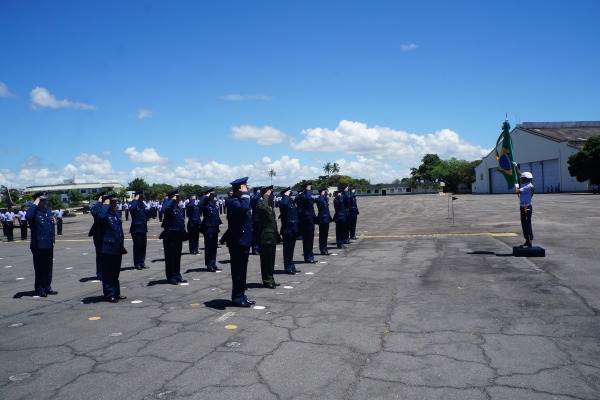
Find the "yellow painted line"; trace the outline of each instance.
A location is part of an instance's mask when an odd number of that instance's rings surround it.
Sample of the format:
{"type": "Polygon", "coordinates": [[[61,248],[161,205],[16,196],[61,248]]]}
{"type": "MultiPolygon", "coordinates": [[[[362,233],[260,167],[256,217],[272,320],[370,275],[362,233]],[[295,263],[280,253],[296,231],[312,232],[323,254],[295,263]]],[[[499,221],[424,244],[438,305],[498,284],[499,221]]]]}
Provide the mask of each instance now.
{"type": "Polygon", "coordinates": [[[94,317],[87,318],[91,321],[94,321],[99,320],[102,318],[98,316],[94,316],[94,317]]]}
{"type": "Polygon", "coordinates": [[[407,238],[430,237],[475,237],[479,236],[500,237],[514,237],[519,235],[511,232],[502,233],[484,232],[479,233],[451,233],[443,234],[445,233],[433,234],[416,234],[394,235],[363,235],[359,236],[359,239],[366,238],[407,238]]]}
{"type": "Polygon", "coordinates": [[[238,328],[238,326],[236,325],[226,325],[224,328],[228,330],[233,330],[238,328]]]}

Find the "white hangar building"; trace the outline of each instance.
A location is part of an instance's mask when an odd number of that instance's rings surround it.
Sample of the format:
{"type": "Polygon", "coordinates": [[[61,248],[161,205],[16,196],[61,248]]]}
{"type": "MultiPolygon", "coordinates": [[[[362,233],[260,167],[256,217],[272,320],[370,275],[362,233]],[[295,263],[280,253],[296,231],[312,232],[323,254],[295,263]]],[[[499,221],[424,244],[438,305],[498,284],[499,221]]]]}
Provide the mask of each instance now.
{"type": "MultiPolygon", "coordinates": [[[[585,121],[581,122],[526,122],[518,125],[510,132],[513,144],[514,160],[520,164],[521,172],[530,171],[533,175],[533,183],[536,188],[536,193],[558,192],[582,192],[588,190],[588,182],[578,182],[575,177],[570,176],[568,169],[568,158],[582,149],[589,137],[600,135],[600,121],[585,121]]],[[[472,185],[472,192],[482,194],[512,193],[507,187],[505,179],[497,169],[498,163],[493,149],[475,169],[476,175],[476,180],[472,185]]]]}

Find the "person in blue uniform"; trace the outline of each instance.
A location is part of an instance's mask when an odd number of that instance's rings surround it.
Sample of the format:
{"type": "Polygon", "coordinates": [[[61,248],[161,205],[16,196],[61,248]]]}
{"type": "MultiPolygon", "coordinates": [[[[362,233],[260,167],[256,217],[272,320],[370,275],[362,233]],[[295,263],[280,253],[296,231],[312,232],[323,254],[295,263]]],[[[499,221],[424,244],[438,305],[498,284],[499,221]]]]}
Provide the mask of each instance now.
{"type": "Polygon", "coordinates": [[[331,216],[329,206],[329,201],[327,188],[324,187],[319,189],[319,196],[316,201],[318,210],[317,221],[319,228],[319,247],[321,255],[330,255],[327,246],[328,235],[329,231],[329,227],[331,220],[331,216]]]}
{"type": "Polygon", "coordinates": [[[147,237],[148,227],[147,229],[148,214],[143,201],[144,197],[142,192],[134,192],[134,199],[126,210],[126,215],[130,212],[132,217],[130,229],[129,231],[132,237],[133,245],[133,259],[134,267],[137,271],[146,268],[145,262],[147,246],[147,237]]]}
{"type": "Polygon", "coordinates": [[[124,246],[124,235],[122,225],[121,213],[117,211],[117,200],[114,194],[104,195],[102,201],[102,206],[98,215],[99,228],[102,233],[102,254],[101,258],[102,278],[102,285],[104,297],[109,302],[116,303],[127,298],[120,294],[120,287],[119,278],[122,259],[122,255],[126,252],[124,246]]]}
{"type": "Polygon", "coordinates": [[[227,205],[227,216],[229,223],[228,229],[224,236],[226,240],[230,256],[231,267],[232,287],[231,299],[233,306],[242,307],[249,307],[256,303],[245,296],[249,252],[252,245],[252,232],[253,228],[250,201],[250,196],[247,185],[248,177],[244,177],[235,180],[231,182],[233,194],[227,205]]]}
{"type": "Polygon", "coordinates": [[[348,219],[349,239],[357,240],[356,233],[357,219],[359,212],[356,200],[356,187],[350,187],[348,191],[348,205],[347,209],[348,219]]]}
{"type": "Polygon", "coordinates": [[[350,232],[349,227],[350,211],[349,211],[352,202],[351,198],[351,194],[349,190],[349,185],[342,185],[341,188],[342,194],[342,198],[344,203],[346,218],[346,222],[345,220],[347,230],[344,235],[345,238],[344,243],[347,244],[351,244],[349,232],[350,232]]]}
{"type": "Polygon", "coordinates": [[[340,187],[334,194],[334,201],[333,201],[335,213],[333,219],[336,224],[336,243],[338,249],[345,248],[346,238],[348,233],[347,224],[347,217],[345,204],[343,194],[343,187],[340,187]]]}
{"type": "Polygon", "coordinates": [[[211,188],[205,192],[203,197],[199,202],[198,206],[203,216],[200,228],[204,238],[204,242],[205,264],[208,271],[213,272],[219,271],[222,269],[217,266],[216,262],[218,243],[218,235],[220,231],[219,227],[222,223],[220,216],[219,204],[215,199],[215,188],[211,188]]]}
{"type": "Polygon", "coordinates": [[[313,251],[315,227],[316,217],[314,207],[315,200],[312,193],[312,183],[307,183],[304,187],[304,189],[298,197],[300,225],[301,229],[303,247],[304,263],[316,263],[313,251]]]}
{"type": "Polygon", "coordinates": [[[259,250],[258,237],[257,232],[260,228],[260,220],[258,216],[257,209],[258,204],[262,199],[261,192],[262,186],[258,186],[253,188],[253,194],[251,197],[250,201],[252,213],[253,230],[252,249],[251,255],[259,255],[260,251],[259,250]]]}
{"type": "Polygon", "coordinates": [[[188,201],[185,207],[185,213],[188,219],[187,226],[189,237],[189,254],[199,254],[199,241],[201,218],[201,212],[198,206],[197,198],[195,194],[188,194],[188,201]]]}
{"type": "Polygon", "coordinates": [[[102,277],[101,261],[102,249],[102,233],[99,228],[98,215],[101,209],[102,205],[102,199],[106,192],[99,192],[96,203],[91,207],[91,212],[94,222],[91,227],[88,236],[93,237],[93,241],[95,248],[95,252],[96,256],[95,260],[96,270],[96,275],[101,281],[102,277]]]}
{"type": "Polygon", "coordinates": [[[518,172],[521,178],[521,182],[520,186],[515,188],[515,193],[519,196],[521,224],[525,242],[521,247],[528,248],[532,247],[532,242],[534,238],[532,227],[532,198],[536,189],[532,183],[533,175],[529,172],[520,173],[518,168],[518,172]]]}
{"type": "Polygon", "coordinates": [[[31,230],[31,236],[30,247],[33,257],[33,261],[35,273],[34,290],[41,297],[47,297],[47,295],[56,295],[58,292],[52,289],[53,259],[53,250],[55,238],[54,223],[51,210],[47,206],[47,196],[42,192],[38,192],[33,195],[34,200],[32,205],[26,213],[26,218],[31,230]]]}
{"type": "Polygon", "coordinates": [[[163,224],[162,222],[163,231],[159,236],[163,240],[163,244],[165,260],[165,269],[166,277],[169,283],[174,285],[187,282],[182,276],[180,271],[181,265],[182,242],[188,239],[188,235],[185,229],[185,224],[183,212],[179,206],[178,191],[175,190],[167,193],[167,197],[163,202],[162,210],[163,214],[163,224]]]}
{"type": "Polygon", "coordinates": [[[296,207],[295,196],[290,187],[289,187],[280,192],[282,198],[279,207],[280,211],[281,223],[280,233],[283,240],[283,249],[284,269],[287,274],[294,275],[302,271],[296,268],[293,258],[296,241],[299,233],[299,222],[298,211],[296,207]]]}

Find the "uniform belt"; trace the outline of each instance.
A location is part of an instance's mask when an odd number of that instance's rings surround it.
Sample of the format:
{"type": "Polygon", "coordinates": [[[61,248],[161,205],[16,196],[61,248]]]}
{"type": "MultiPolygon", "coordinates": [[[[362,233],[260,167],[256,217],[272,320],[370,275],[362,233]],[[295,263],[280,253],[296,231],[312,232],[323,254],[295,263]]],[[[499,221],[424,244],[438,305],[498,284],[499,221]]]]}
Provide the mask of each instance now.
{"type": "Polygon", "coordinates": [[[531,203],[525,204],[527,203],[520,203],[520,207],[525,208],[531,206],[531,203]]]}

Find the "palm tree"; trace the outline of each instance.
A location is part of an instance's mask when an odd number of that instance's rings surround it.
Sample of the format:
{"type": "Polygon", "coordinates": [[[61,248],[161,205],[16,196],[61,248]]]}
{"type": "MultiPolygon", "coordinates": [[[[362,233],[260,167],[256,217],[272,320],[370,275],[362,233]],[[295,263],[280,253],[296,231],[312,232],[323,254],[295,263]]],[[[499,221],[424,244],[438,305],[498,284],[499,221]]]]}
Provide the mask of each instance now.
{"type": "Polygon", "coordinates": [[[328,162],[324,165],[323,169],[326,173],[328,177],[332,171],[332,164],[329,162],[328,162]]]}
{"type": "Polygon", "coordinates": [[[340,168],[339,164],[335,163],[333,163],[331,167],[331,172],[335,174],[340,172],[340,168]]]}
{"type": "Polygon", "coordinates": [[[276,171],[273,169],[272,169],[269,171],[269,175],[271,179],[271,186],[272,184],[272,179],[275,175],[276,177],[276,171]]]}

